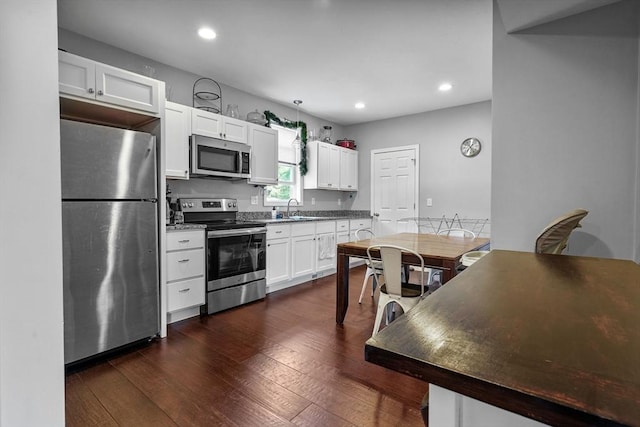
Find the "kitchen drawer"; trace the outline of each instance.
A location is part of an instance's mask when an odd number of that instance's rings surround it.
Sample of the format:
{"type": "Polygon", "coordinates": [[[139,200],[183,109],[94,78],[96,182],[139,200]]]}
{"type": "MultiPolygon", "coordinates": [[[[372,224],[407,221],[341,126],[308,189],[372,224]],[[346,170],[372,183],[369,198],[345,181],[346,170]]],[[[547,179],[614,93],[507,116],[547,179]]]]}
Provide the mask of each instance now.
{"type": "Polygon", "coordinates": [[[319,221],[321,222],[316,222],[316,234],[327,233],[334,233],[335,231],[335,221],[319,221]]]}
{"type": "Polygon", "coordinates": [[[340,221],[336,221],[336,229],[338,233],[341,232],[349,232],[349,220],[338,220],[340,221]]]}
{"type": "Polygon", "coordinates": [[[186,249],[203,248],[204,246],[204,229],[200,230],[178,231],[169,231],[166,233],[167,247],[167,251],[173,251],[186,249]]]}
{"type": "Polygon", "coordinates": [[[316,226],[315,222],[308,222],[300,224],[295,224],[291,226],[291,236],[296,236],[315,235],[316,226]]]}
{"type": "Polygon", "coordinates": [[[354,219],[350,220],[350,231],[353,232],[361,228],[371,228],[372,222],[370,218],[366,218],[364,219],[354,219]]]}
{"type": "Polygon", "coordinates": [[[176,282],[167,285],[167,311],[172,312],[186,308],[205,304],[205,282],[204,277],[199,277],[193,279],[176,282]]]}
{"type": "Polygon", "coordinates": [[[194,249],[167,253],[166,257],[167,261],[167,282],[199,276],[204,276],[205,272],[205,266],[204,264],[205,258],[203,249],[194,249]]]}
{"type": "Polygon", "coordinates": [[[267,225],[267,240],[278,238],[290,237],[290,225],[267,225]]]}

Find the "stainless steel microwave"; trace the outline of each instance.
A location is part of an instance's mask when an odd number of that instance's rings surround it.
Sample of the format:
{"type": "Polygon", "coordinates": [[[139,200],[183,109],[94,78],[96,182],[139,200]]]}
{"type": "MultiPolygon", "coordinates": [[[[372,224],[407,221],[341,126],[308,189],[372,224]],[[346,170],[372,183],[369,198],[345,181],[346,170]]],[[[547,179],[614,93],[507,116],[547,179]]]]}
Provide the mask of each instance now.
{"type": "Polygon", "coordinates": [[[250,178],[250,146],[246,144],[197,135],[192,135],[190,148],[191,158],[190,160],[191,168],[190,172],[192,176],[207,176],[228,178],[235,179],[250,178]]]}

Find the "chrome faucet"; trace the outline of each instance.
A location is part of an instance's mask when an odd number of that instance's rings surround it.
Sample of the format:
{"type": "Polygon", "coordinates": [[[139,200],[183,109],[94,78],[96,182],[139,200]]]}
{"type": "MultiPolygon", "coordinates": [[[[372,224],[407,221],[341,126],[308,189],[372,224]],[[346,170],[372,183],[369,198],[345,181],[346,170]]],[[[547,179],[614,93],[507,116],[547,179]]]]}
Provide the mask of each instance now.
{"type": "Polygon", "coordinates": [[[293,200],[294,202],[295,200],[297,208],[299,205],[299,201],[297,199],[293,198],[292,198],[288,200],[287,207],[287,218],[290,218],[290,205],[293,200]]]}

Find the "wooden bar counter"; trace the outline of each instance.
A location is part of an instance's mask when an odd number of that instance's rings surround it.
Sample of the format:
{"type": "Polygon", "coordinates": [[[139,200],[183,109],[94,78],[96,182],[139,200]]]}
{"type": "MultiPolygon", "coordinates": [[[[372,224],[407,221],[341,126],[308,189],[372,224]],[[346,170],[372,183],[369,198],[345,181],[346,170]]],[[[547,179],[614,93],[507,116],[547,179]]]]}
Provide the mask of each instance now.
{"type": "Polygon", "coordinates": [[[431,384],[549,425],[568,426],[640,426],[640,267],[632,261],[529,253],[494,250],[474,264],[369,340],[365,347],[365,360],[420,378],[431,384]]]}

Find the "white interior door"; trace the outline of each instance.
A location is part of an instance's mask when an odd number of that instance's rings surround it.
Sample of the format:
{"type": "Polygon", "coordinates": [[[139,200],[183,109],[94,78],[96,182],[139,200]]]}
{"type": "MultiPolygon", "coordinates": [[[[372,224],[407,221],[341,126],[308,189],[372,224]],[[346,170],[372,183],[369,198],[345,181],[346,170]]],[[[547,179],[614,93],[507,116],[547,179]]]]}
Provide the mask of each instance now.
{"type": "Polygon", "coordinates": [[[371,199],[375,233],[380,236],[409,231],[415,231],[414,222],[407,219],[419,216],[417,211],[419,188],[419,146],[412,146],[378,150],[372,150],[371,168],[372,174],[372,194],[371,199]]]}

